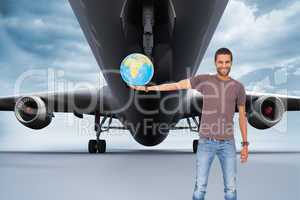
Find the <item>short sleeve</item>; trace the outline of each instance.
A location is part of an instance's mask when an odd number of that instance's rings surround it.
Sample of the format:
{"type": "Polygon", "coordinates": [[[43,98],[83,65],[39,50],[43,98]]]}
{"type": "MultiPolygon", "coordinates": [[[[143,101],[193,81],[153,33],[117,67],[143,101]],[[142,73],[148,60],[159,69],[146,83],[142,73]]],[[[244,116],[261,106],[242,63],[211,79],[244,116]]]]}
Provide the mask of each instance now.
{"type": "Polygon", "coordinates": [[[201,83],[202,83],[207,80],[209,75],[205,74],[201,74],[199,75],[193,76],[189,78],[191,86],[192,89],[196,89],[200,84],[201,83]]]}
{"type": "Polygon", "coordinates": [[[246,103],[246,94],[245,89],[243,85],[244,84],[240,84],[237,96],[237,105],[245,105],[246,103]]]}

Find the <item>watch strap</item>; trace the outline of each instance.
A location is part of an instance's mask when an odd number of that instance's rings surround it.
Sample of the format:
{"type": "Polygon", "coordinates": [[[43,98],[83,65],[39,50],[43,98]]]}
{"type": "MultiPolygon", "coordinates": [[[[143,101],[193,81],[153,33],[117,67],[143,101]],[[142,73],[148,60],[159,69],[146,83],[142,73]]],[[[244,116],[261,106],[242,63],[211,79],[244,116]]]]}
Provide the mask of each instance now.
{"type": "Polygon", "coordinates": [[[245,141],[241,142],[241,145],[244,146],[248,146],[249,144],[249,142],[248,141],[245,141]]]}

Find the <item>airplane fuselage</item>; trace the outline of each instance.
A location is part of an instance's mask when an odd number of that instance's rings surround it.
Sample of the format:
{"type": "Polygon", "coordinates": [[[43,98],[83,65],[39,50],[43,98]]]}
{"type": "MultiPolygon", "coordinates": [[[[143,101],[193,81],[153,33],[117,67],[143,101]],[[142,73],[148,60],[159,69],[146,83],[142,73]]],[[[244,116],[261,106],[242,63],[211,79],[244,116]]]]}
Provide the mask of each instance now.
{"type": "MultiPolygon", "coordinates": [[[[129,129],[136,141],[143,145],[150,146],[159,144],[167,137],[169,130],[179,119],[174,112],[168,112],[181,105],[180,98],[171,98],[179,91],[161,92],[152,92],[134,91],[130,89],[122,79],[119,73],[120,64],[125,57],[132,53],[143,53],[150,57],[154,65],[154,75],[150,85],[178,81],[194,75],[198,68],[228,1],[206,0],[202,1],[196,0],[185,1],[179,0],[83,0],[69,0],[92,50],[112,94],[117,100],[119,108],[124,108],[118,117],[125,127],[129,129]]],[[[179,95],[185,95],[182,90],[179,95]]]]}

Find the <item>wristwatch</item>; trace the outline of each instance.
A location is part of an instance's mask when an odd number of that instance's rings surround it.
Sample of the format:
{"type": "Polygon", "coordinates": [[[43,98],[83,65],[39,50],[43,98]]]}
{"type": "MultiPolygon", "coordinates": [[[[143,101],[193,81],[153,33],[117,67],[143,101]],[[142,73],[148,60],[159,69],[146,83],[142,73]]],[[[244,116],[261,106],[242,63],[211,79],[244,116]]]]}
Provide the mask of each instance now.
{"type": "Polygon", "coordinates": [[[249,146],[249,142],[248,141],[244,141],[242,142],[241,143],[242,147],[247,146],[249,146]]]}

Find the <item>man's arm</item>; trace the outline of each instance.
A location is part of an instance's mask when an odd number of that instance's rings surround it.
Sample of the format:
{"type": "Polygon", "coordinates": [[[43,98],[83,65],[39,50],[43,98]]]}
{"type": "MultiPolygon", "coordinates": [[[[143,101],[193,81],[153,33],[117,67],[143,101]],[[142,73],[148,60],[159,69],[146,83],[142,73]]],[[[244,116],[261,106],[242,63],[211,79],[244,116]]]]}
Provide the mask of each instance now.
{"type": "Polygon", "coordinates": [[[128,85],[132,88],[137,90],[148,91],[169,91],[176,90],[187,89],[191,89],[191,84],[189,79],[185,79],[174,83],[170,83],[157,85],[151,86],[134,86],[128,85]]]}
{"type": "MultiPolygon", "coordinates": [[[[239,124],[241,132],[243,142],[246,142],[247,140],[247,121],[245,109],[245,105],[244,104],[242,105],[238,105],[239,113],[239,124]]],[[[248,157],[248,146],[246,145],[245,147],[244,145],[241,151],[241,162],[243,163],[247,161],[248,157]]]]}
{"type": "Polygon", "coordinates": [[[239,123],[242,136],[242,139],[245,143],[247,140],[247,120],[245,110],[245,105],[240,105],[238,106],[239,112],[239,123]]]}

